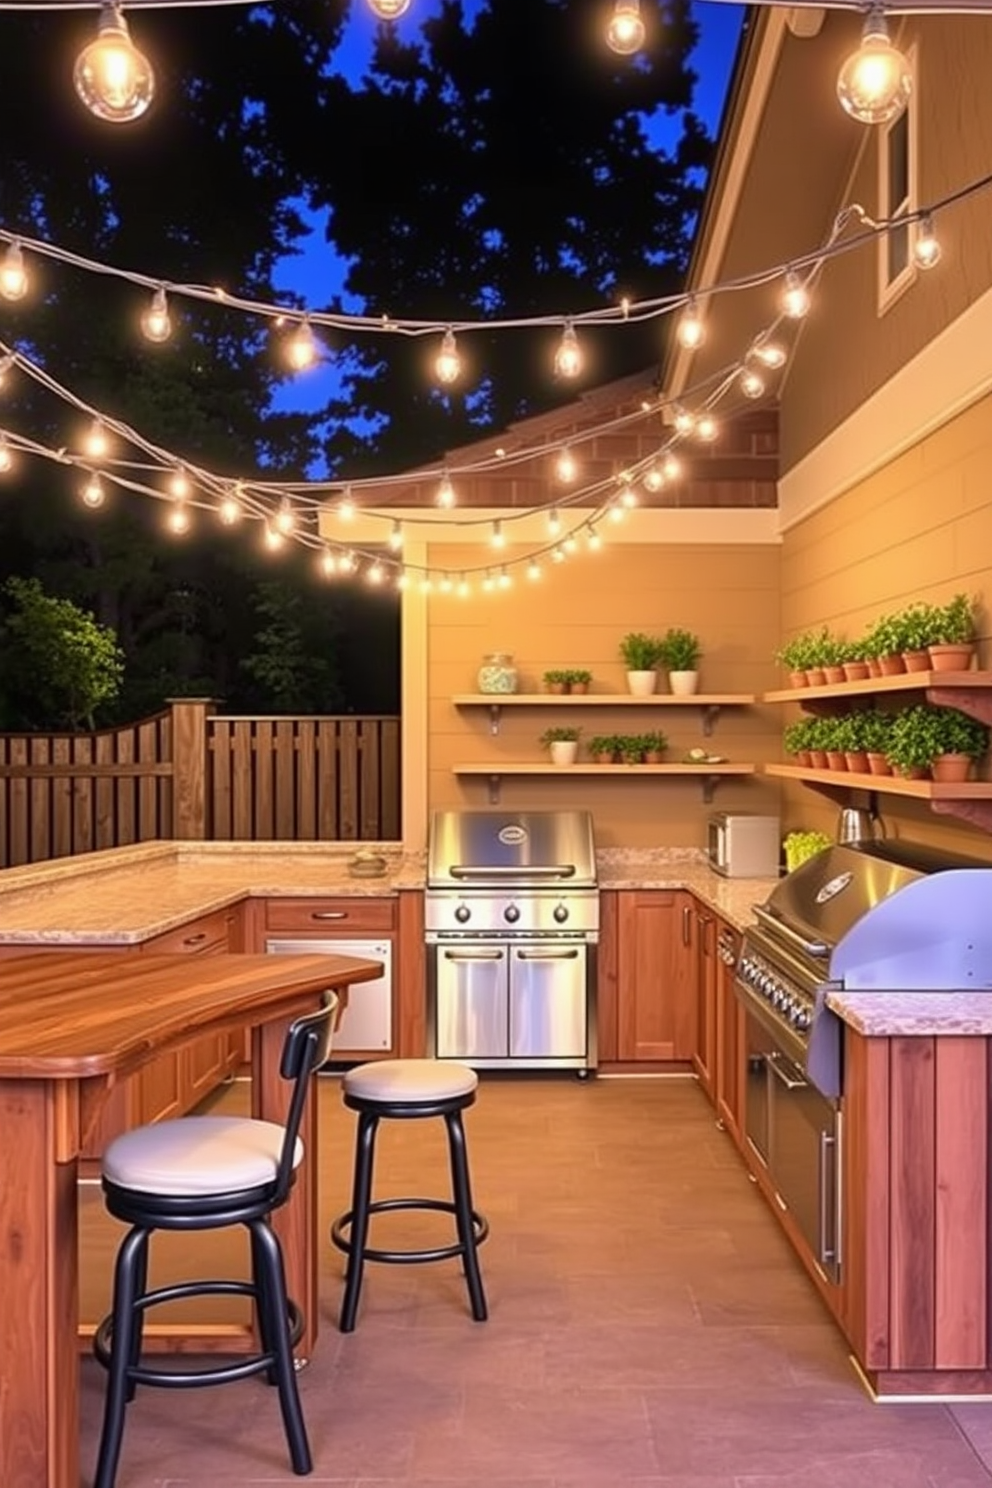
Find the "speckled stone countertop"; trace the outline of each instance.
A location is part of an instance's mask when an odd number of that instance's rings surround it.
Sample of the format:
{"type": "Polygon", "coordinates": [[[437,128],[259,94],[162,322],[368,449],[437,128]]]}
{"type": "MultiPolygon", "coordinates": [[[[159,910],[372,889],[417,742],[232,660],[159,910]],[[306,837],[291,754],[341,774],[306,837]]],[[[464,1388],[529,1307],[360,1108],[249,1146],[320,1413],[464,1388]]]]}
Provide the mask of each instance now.
{"type": "Polygon", "coordinates": [[[902,992],[874,990],[870,992],[837,992],[827,994],[826,1003],[844,1022],[863,1035],[871,1037],[992,1036],[992,996],[989,992],[956,990],[902,992]]]}

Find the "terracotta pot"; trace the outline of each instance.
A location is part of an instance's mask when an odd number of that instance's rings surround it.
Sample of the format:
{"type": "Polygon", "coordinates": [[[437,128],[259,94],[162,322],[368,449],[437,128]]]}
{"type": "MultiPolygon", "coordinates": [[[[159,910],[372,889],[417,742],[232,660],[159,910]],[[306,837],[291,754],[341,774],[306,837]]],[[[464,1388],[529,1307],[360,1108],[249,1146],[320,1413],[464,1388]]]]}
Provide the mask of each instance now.
{"type": "Polygon", "coordinates": [[[868,661],[852,661],[843,663],[843,669],[845,680],[850,681],[862,680],[871,675],[868,661]]]}
{"type": "Polygon", "coordinates": [[[928,650],[922,650],[908,651],[901,654],[907,672],[918,672],[930,670],[930,659],[928,650]]]}
{"type": "Polygon", "coordinates": [[[547,693],[555,695],[562,695],[566,693],[567,689],[567,684],[563,682],[550,682],[546,684],[547,693]]]}
{"type": "Polygon", "coordinates": [[[906,670],[902,654],[892,653],[878,658],[879,674],[883,676],[903,674],[906,670]]]}
{"type": "Polygon", "coordinates": [[[615,756],[613,752],[600,752],[595,757],[596,763],[603,764],[611,764],[615,763],[615,756]]]}
{"type": "Polygon", "coordinates": [[[868,752],[867,759],[869,774],[892,776],[892,767],[884,753],[876,752],[868,752]]]}
{"type": "Polygon", "coordinates": [[[650,750],[644,753],[643,759],[645,764],[660,764],[663,760],[663,756],[660,751],[650,750]]]}
{"type": "Polygon", "coordinates": [[[933,781],[954,782],[966,781],[970,777],[972,762],[970,756],[962,754],[950,753],[937,757],[933,762],[931,769],[933,781]]]}
{"type": "Polygon", "coordinates": [[[809,668],[805,670],[808,686],[820,686],[825,685],[826,680],[825,673],[823,668],[809,668]]]}
{"type": "Polygon", "coordinates": [[[928,647],[928,651],[931,669],[935,671],[956,671],[969,669],[976,650],[974,642],[959,645],[951,644],[941,644],[928,647]]]}
{"type": "Polygon", "coordinates": [[[824,667],[825,682],[828,684],[837,684],[846,681],[844,665],[839,664],[834,665],[829,665],[824,667]]]}
{"type": "Polygon", "coordinates": [[[789,673],[790,685],[794,688],[805,687],[807,684],[806,674],[804,670],[792,671],[789,673]]]}
{"type": "Polygon", "coordinates": [[[572,694],[587,694],[589,690],[589,684],[585,682],[573,682],[566,684],[568,691],[572,694]]]}
{"type": "Polygon", "coordinates": [[[929,769],[924,767],[910,767],[896,771],[902,778],[910,780],[925,780],[931,778],[931,773],[929,769]]]}
{"type": "Polygon", "coordinates": [[[881,664],[879,658],[872,657],[868,659],[866,663],[868,670],[867,676],[871,677],[877,677],[882,675],[881,664]]]}
{"type": "Polygon", "coordinates": [[[825,751],[814,749],[810,751],[810,763],[813,768],[823,769],[827,768],[827,756],[825,751]]]}
{"type": "Polygon", "coordinates": [[[826,750],[827,767],[832,770],[843,771],[847,771],[847,762],[845,753],[841,751],[826,750]]]}
{"type": "Polygon", "coordinates": [[[845,751],[846,766],[848,771],[858,773],[868,773],[868,760],[867,753],[861,749],[857,751],[845,751]]]}
{"type": "Polygon", "coordinates": [[[810,750],[799,750],[795,756],[795,761],[797,765],[804,767],[809,767],[812,763],[812,758],[810,750]]]}

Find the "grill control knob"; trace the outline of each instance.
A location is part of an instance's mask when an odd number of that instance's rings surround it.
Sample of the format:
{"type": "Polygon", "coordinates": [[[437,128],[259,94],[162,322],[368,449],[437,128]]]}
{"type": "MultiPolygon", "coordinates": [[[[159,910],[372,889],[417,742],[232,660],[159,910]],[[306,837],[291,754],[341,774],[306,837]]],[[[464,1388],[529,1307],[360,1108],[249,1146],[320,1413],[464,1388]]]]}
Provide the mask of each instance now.
{"type": "Polygon", "coordinates": [[[553,911],[553,917],[556,923],[561,924],[567,921],[569,914],[568,907],[563,903],[559,902],[555,907],[553,911]]]}
{"type": "Polygon", "coordinates": [[[471,913],[469,906],[461,902],[455,909],[454,914],[455,919],[461,924],[465,924],[470,919],[471,913]]]}
{"type": "Polygon", "coordinates": [[[512,924],[517,922],[520,918],[520,908],[515,904],[508,904],[504,910],[503,915],[505,921],[512,924]]]}

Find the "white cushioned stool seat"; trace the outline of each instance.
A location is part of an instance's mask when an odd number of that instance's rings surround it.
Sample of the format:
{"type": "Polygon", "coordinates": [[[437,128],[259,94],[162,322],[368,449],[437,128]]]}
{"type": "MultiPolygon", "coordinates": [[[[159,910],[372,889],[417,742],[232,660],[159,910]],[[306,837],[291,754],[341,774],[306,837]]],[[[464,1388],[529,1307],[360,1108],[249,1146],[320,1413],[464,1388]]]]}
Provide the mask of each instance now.
{"type": "MultiPolygon", "coordinates": [[[[274,1181],[284,1138],[283,1128],[273,1123],[237,1117],[189,1117],[136,1128],[115,1139],[104,1152],[101,1164],[102,1177],[119,1186],[147,1193],[189,1197],[251,1189],[274,1181]]],[[[294,1153],[294,1169],[303,1160],[303,1142],[297,1137],[294,1153]]]]}
{"type": "Polygon", "coordinates": [[[343,1076],[343,1093],[364,1100],[381,1100],[385,1102],[430,1102],[462,1097],[478,1089],[478,1077],[473,1068],[444,1060],[407,1058],[371,1062],[352,1069],[343,1076]]]}

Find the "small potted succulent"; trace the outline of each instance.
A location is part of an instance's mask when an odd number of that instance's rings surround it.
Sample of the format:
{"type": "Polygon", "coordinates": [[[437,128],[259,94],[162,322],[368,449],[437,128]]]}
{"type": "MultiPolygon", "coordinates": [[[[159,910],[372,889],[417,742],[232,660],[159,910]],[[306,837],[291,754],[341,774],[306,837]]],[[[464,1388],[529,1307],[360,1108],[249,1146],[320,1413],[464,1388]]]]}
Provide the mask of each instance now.
{"type": "Polygon", "coordinates": [[[654,693],[657,683],[657,668],[662,658],[661,639],[641,632],[632,632],[624,636],[620,643],[620,652],[627,669],[627,684],[632,695],[646,696],[654,693]]]}
{"type": "Polygon", "coordinates": [[[618,735],[604,735],[602,736],[593,736],[589,741],[589,751],[591,756],[598,764],[610,764],[616,762],[620,747],[618,735]]]}
{"type": "Polygon", "coordinates": [[[698,664],[701,653],[701,644],[697,635],[683,628],[671,627],[661,639],[661,662],[668,672],[670,689],[674,695],[690,695],[696,692],[698,685],[698,664]]]}
{"type": "Polygon", "coordinates": [[[934,631],[935,639],[928,643],[929,666],[936,671],[966,670],[970,667],[976,648],[975,638],[976,630],[974,601],[965,592],[959,592],[944,606],[938,606],[934,631]]]}
{"type": "Polygon", "coordinates": [[[552,763],[559,766],[575,764],[578,752],[578,742],[582,729],[570,726],[556,726],[547,729],[541,737],[540,743],[549,750],[552,763]]]}

